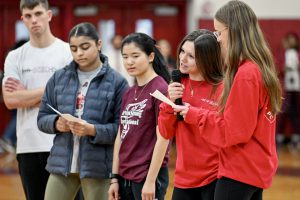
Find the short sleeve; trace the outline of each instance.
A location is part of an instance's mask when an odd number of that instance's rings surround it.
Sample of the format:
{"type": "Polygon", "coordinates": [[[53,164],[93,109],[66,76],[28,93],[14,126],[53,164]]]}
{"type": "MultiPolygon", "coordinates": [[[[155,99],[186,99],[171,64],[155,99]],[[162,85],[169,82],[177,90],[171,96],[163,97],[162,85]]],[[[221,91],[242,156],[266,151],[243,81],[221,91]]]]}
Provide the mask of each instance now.
{"type": "Polygon", "coordinates": [[[19,60],[16,51],[11,51],[7,56],[5,60],[4,67],[4,73],[3,84],[4,84],[8,77],[12,77],[17,79],[20,80],[21,80],[21,76],[19,70],[18,64],[19,60]]]}

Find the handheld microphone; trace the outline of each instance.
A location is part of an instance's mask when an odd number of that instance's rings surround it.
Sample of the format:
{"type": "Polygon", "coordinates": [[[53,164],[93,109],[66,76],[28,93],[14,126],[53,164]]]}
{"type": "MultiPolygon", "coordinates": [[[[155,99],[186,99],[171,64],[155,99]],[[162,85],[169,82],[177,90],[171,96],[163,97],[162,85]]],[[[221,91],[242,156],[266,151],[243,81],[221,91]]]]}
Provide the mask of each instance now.
{"type": "MultiPolygon", "coordinates": [[[[181,73],[179,69],[174,69],[176,70],[173,70],[171,75],[173,83],[174,82],[182,83],[181,82],[181,73]]],[[[183,105],[182,98],[179,98],[175,100],[175,104],[178,105],[183,105]]],[[[177,114],[177,120],[179,121],[183,121],[183,116],[178,113],[177,114]]]]}

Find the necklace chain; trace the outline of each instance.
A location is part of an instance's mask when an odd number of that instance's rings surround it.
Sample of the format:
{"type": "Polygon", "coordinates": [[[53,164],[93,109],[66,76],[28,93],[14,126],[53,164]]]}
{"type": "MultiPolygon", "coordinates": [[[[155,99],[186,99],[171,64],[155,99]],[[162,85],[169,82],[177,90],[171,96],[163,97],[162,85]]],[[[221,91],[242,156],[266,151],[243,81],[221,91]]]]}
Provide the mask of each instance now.
{"type": "Polygon", "coordinates": [[[148,83],[144,85],[141,91],[137,97],[136,95],[138,86],[135,88],[134,99],[136,102],[139,97],[140,97],[144,90],[147,86],[150,81],[148,83]]]}

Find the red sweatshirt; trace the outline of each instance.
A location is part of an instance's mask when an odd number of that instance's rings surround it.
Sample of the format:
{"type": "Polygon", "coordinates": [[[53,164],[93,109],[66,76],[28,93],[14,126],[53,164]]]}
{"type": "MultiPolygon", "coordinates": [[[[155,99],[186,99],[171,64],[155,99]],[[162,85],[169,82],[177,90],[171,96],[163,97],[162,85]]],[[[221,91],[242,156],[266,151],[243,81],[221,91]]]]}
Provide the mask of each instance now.
{"type": "MultiPolygon", "coordinates": [[[[199,129],[197,124],[189,124],[183,121],[178,122],[176,117],[173,113],[172,107],[164,103],[161,103],[158,121],[160,133],[164,138],[169,139],[175,136],[176,138],[177,156],[175,174],[175,181],[174,183],[177,188],[191,188],[200,187],[208,184],[217,179],[219,157],[218,159],[219,148],[208,143],[199,135],[199,129]]],[[[212,91],[212,86],[204,81],[193,81],[183,77],[182,82],[185,88],[182,100],[194,106],[200,108],[204,108],[208,110],[216,110],[217,100],[215,98],[219,96],[221,87],[218,87],[214,95],[211,95],[212,91]],[[194,96],[191,95],[191,90],[193,90],[194,96]]]]}
{"type": "Polygon", "coordinates": [[[223,114],[219,115],[207,109],[201,109],[190,107],[185,119],[187,123],[193,124],[198,126],[200,135],[207,141],[222,148],[220,152],[220,161],[218,177],[226,177],[261,188],[266,188],[270,186],[278,165],[275,142],[275,116],[270,112],[269,97],[263,83],[262,77],[258,67],[255,63],[248,61],[244,61],[240,66],[236,74],[223,114]]]}

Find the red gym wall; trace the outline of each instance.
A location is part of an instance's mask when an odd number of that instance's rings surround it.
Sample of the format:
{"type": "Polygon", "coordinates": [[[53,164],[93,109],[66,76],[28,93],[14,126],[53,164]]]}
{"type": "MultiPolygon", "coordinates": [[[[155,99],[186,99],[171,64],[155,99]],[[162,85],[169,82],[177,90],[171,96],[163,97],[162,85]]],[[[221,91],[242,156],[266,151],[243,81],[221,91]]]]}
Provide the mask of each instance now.
{"type": "MultiPolygon", "coordinates": [[[[49,0],[51,6],[59,9],[58,15],[54,16],[50,24],[53,34],[58,37],[66,41],[67,42],[69,30],[76,24],[84,21],[93,23],[96,27],[99,21],[107,19],[113,19],[116,24],[116,28],[115,32],[124,36],[135,31],[135,21],[138,19],[148,19],[152,20],[154,29],[153,32],[153,36],[155,39],[159,39],[163,38],[168,40],[173,48],[173,54],[175,55],[177,45],[186,33],[186,0],[145,0],[141,1],[133,0],[74,0],[70,1],[62,0],[49,0]],[[74,9],[79,6],[86,6],[89,5],[97,6],[98,10],[97,14],[94,16],[84,16],[78,17],[73,14],[74,9]],[[163,15],[157,16],[154,9],[160,6],[170,6],[176,8],[178,12],[174,15],[163,15]]],[[[3,69],[5,57],[8,51],[13,45],[15,42],[15,22],[20,19],[19,0],[11,0],[9,1],[0,1],[0,28],[1,32],[0,37],[0,69],[3,69]]],[[[10,118],[10,112],[5,108],[0,96],[0,137],[3,130],[10,118]]]]}

